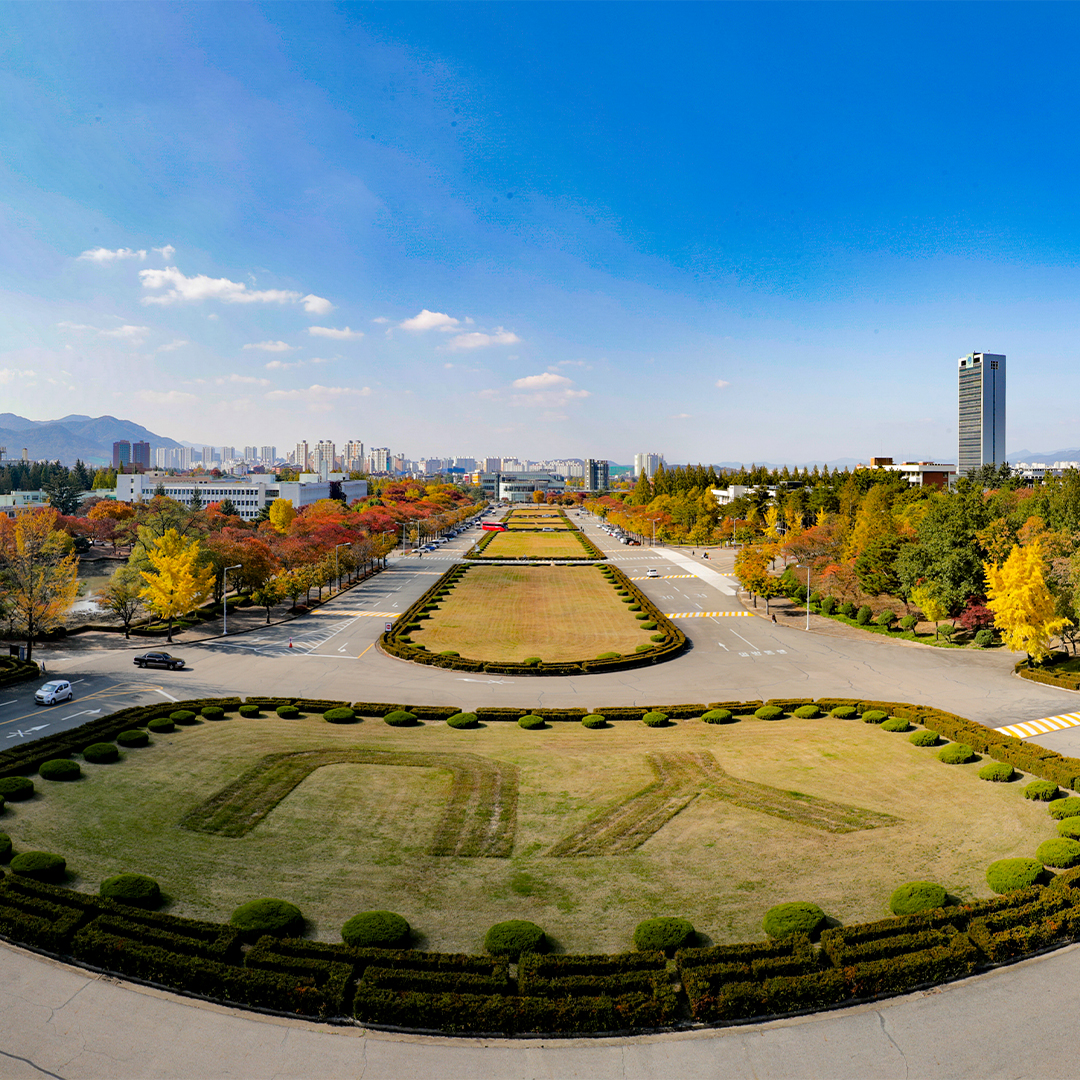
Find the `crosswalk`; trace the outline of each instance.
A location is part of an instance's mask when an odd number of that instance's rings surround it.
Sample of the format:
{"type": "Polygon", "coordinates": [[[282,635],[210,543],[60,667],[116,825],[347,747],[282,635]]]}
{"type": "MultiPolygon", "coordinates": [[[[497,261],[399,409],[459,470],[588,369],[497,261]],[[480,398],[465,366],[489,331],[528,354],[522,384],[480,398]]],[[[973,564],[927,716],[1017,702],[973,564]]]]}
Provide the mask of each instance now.
{"type": "Polygon", "coordinates": [[[684,574],[677,574],[675,575],[647,576],[632,577],[628,579],[631,581],[656,580],[671,580],[687,578],[691,578],[696,575],[684,574]]]}
{"type": "Polygon", "coordinates": [[[709,612],[701,611],[699,612],[686,612],[682,613],[666,614],[665,617],[671,619],[694,618],[737,617],[752,617],[754,613],[746,611],[717,611],[709,612]]]}
{"type": "Polygon", "coordinates": [[[1080,726],[1080,712],[1076,712],[1002,727],[994,729],[1000,733],[1023,739],[1037,735],[1070,728],[1080,726]]]}
{"type": "Polygon", "coordinates": [[[368,617],[395,618],[399,616],[402,612],[370,611],[360,611],[346,610],[339,608],[324,610],[317,610],[309,613],[308,617],[314,616],[337,617],[343,616],[354,617],[368,617]]]}

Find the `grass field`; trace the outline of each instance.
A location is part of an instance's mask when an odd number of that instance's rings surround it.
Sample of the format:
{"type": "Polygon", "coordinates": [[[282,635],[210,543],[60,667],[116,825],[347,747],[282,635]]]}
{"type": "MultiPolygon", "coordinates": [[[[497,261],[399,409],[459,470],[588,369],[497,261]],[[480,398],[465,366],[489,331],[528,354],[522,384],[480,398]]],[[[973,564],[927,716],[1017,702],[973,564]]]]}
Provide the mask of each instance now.
{"type": "Polygon", "coordinates": [[[539,559],[548,558],[591,558],[585,548],[573,533],[565,531],[552,533],[534,532],[508,532],[500,532],[483,550],[480,558],[506,558],[531,557],[539,559]]]}
{"type": "MultiPolygon", "coordinates": [[[[148,873],[160,881],[174,913],[223,921],[242,900],[273,895],[299,904],[318,939],[334,941],[344,920],[364,909],[400,911],[423,935],[420,946],[447,951],[479,952],[486,927],[501,919],[528,918],[546,927],[562,950],[602,953],[627,949],[636,922],[653,915],[684,915],[715,942],[760,939],[764,910],[783,900],[812,900],[845,924],[884,917],[889,894],[898,884],[917,879],[937,881],[962,900],[988,896],[984,867],[997,857],[1032,856],[1039,842],[1056,834],[1044,805],[1023,799],[1019,784],[990,784],[976,778],[980,763],[948,767],[904,738],[855,721],[787,719],[773,723],[749,720],[719,728],[690,720],[662,730],[631,723],[592,732],[570,723],[530,732],[508,723],[462,732],[437,724],[394,730],[375,720],[339,727],[313,717],[295,721],[230,719],[155,736],[149,749],[126,751],[119,765],[83,765],[84,779],[69,784],[38,782],[39,794],[26,803],[9,803],[3,823],[18,850],[45,849],[66,855],[76,888],[93,892],[106,876],[125,871],[148,873]],[[581,835],[656,784],[655,760],[675,755],[730,778],[740,802],[685,788],[685,802],[636,847],[588,857],[554,855],[563,839],[581,835]],[[463,754],[486,758],[503,777],[516,774],[518,791],[510,857],[474,858],[431,853],[455,798],[455,765],[463,754]],[[325,754],[329,763],[309,771],[253,827],[238,837],[180,827],[183,819],[271,755],[325,754]],[[756,809],[746,792],[761,786],[766,805],[778,794],[871,816],[844,833],[756,809]]],[[[635,826],[614,827],[616,842],[635,826]]]]}
{"type": "Polygon", "coordinates": [[[473,566],[421,628],[411,633],[412,642],[424,645],[429,652],[453,651],[468,659],[518,661],[537,655],[546,661],[593,659],[605,652],[634,653],[637,645],[650,644],[650,634],[644,631],[597,566],[473,566]]]}

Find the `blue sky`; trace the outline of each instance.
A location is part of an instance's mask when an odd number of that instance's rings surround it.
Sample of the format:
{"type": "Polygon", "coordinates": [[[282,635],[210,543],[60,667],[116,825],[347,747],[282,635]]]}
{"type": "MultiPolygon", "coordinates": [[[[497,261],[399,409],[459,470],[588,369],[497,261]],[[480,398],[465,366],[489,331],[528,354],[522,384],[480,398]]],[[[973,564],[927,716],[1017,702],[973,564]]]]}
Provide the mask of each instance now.
{"type": "Polygon", "coordinates": [[[0,6],[0,409],[44,420],[73,412],[125,416],[173,438],[239,445],[356,438],[414,455],[600,456],[626,462],[638,451],[660,451],[673,461],[955,458],[956,358],[974,349],[1009,355],[1009,450],[1077,447],[1080,208],[1075,193],[1079,93],[1072,73],[1080,10],[1073,5],[587,3],[197,4],[53,4],[0,6]]]}

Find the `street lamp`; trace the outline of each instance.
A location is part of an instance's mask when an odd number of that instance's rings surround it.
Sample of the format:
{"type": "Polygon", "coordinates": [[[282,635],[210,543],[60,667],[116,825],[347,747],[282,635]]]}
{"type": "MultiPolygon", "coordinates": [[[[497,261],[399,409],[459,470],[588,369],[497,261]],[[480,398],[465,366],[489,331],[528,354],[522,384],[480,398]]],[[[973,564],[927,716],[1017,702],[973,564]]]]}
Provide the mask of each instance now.
{"type": "Polygon", "coordinates": [[[335,576],[337,577],[339,593],[340,591],[340,572],[337,552],[340,547],[352,547],[351,541],[335,545],[334,551],[335,559],[335,576]]]}
{"type": "Polygon", "coordinates": [[[806,625],[805,629],[808,631],[810,627],[810,594],[811,566],[808,564],[797,564],[797,568],[803,568],[807,569],[806,600],[806,625]]]}
{"type": "Polygon", "coordinates": [[[229,570],[242,568],[242,564],[235,564],[224,568],[222,581],[223,591],[223,636],[227,636],[227,574],[229,570]]]}

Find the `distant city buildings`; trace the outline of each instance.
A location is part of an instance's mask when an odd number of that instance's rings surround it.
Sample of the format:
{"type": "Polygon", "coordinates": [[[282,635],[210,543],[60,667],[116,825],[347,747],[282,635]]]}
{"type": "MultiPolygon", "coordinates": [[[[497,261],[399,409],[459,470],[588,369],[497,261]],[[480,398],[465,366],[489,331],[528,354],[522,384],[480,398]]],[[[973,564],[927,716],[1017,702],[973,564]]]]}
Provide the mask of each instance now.
{"type": "Polygon", "coordinates": [[[1006,357],[999,354],[973,353],[959,359],[959,380],[958,469],[961,477],[988,464],[999,466],[1006,461],[1005,437],[1006,413],[1006,357]]]}
{"type": "Polygon", "coordinates": [[[643,472],[650,481],[658,470],[660,465],[664,460],[662,455],[654,453],[641,453],[635,455],[634,462],[634,474],[635,478],[639,477],[643,472]]]}
{"type": "Polygon", "coordinates": [[[145,441],[137,441],[133,443],[128,440],[120,440],[113,443],[112,460],[112,468],[118,472],[132,469],[144,471],[151,467],[151,451],[150,444],[145,441]]]}

